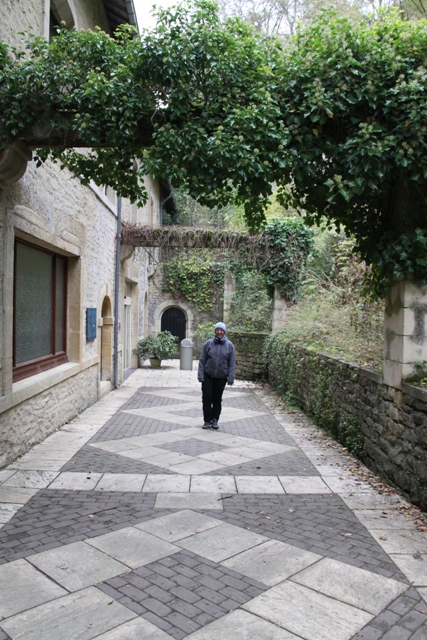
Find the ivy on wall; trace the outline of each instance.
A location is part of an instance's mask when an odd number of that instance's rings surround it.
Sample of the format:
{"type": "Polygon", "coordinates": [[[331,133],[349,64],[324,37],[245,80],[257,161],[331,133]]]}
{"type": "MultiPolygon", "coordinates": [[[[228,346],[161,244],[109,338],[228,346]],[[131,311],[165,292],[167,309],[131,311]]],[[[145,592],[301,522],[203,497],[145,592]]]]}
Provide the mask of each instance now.
{"type": "Polygon", "coordinates": [[[298,218],[283,218],[273,220],[267,223],[262,232],[256,235],[243,234],[232,230],[222,230],[215,232],[211,230],[175,226],[153,229],[147,226],[123,224],[122,243],[134,246],[172,248],[179,251],[173,258],[164,263],[166,282],[171,293],[176,297],[185,299],[196,304],[201,311],[208,311],[212,309],[213,298],[217,298],[223,294],[223,280],[225,269],[241,275],[246,272],[262,273],[272,296],[274,287],[278,287],[282,295],[291,302],[295,302],[298,296],[301,271],[313,246],[313,232],[298,218]]]}
{"type": "Polygon", "coordinates": [[[294,343],[287,342],[280,333],[271,336],[266,340],[265,355],[268,365],[268,380],[278,394],[300,407],[316,420],[316,424],[345,446],[351,454],[364,458],[364,437],[361,427],[360,417],[353,410],[350,402],[344,411],[337,399],[337,393],[348,393],[350,388],[349,382],[354,373],[346,363],[338,364],[331,368],[318,352],[303,348],[294,343]]]}
{"type": "Polygon", "coordinates": [[[225,265],[217,259],[215,255],[210,252],[197,251],[190,254],[186,253],[180,253],[164,264],[166,283],[171,293],[176,297],[183,298],[193,303],[202,311],[211,311],[216,300],[223,295],[223,286],[225,265]]]}

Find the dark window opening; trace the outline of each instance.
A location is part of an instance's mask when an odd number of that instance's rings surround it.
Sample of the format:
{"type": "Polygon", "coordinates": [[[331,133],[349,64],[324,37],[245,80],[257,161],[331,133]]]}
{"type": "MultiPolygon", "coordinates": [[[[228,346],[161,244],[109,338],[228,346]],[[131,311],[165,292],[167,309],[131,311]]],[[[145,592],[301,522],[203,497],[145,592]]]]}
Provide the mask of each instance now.
{"type": "Polygon", "coordinates": [[[58,365],[67,361],[66,350],[66,299],[67,263],[64,257],[20,241],[15,243],[14,299],[13,381],[17,381],[58,365]]]}

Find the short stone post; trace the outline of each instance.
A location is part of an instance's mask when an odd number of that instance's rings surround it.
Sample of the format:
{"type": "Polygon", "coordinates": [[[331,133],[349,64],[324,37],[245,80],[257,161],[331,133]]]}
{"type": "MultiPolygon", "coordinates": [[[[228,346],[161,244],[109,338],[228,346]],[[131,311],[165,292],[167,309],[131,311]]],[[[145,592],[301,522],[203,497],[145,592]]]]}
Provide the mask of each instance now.
{"type": "Polygon", "coordinates": [[[272,331],[274,332],[280,330],[285,324],[288,311],[288,303],[282,295],[276,286],[274,289],[274,301],[272,323],[272,331]]]}
{"type": "Polygon", "coordinates": [[[427,339],[426,326],[427,300],[427,286],[421,286],[416,281],[402,281],[395,282],[392,289],[386,297],[384,330],[385,334],[385,344],[383,368],[383,375],[384,383],[396,388],[400,388],[403,380],[414,373],[414,363],[427,363],[427,339]]]}

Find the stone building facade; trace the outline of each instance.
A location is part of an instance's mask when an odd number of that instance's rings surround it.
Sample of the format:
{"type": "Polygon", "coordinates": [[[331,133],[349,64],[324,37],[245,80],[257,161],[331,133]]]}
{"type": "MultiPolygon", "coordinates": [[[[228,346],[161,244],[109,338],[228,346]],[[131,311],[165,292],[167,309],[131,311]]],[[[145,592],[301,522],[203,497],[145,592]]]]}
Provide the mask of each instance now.
{"type": "Polygon", "coordinates": [[[160,249],[152,249],[152,264],[149,273],[148,318],[148,333],[155,334],[161,330],[168,329],[175,335],[180,335],[180,339],[189,338],[194,342],[195,349],[194,354],[198,355],[201,346],[195,337],[195,333],[199,325],[218,321],[223,319],[224,311],[222,289],[214,299],[212,309],[207,311],[200,310],[197,305],[185,299],[176,292],[171,292],[166,281],[163,263],[168,257],[162,254],[160,249]]]}
{"type": "MultiPolygon", "coordinates": [[[[117,215],[118,205],[116,194],[109,187],[83,186],[71,174],[48,161],[39,169],[30,161],[23,176],[13,184],[3,183],[0,197],[0,467],[8,463],[94,402],[111,389],[113,374],[113,349],[116,355],[118,382],[123,378],[123,370],[138,364],[132,352],[139,337],[147,333],[149,253],[143,250],[135,254],[121,250],[119,276],[118,312],[115,308],[117,215]],[[118,320],[118,342],[114,345],[114,326],[118,320]]],[[[21,36],[16,32],[25,30],[49,38],[52,34],[52,26],[65,19],[67,26],[86,29],[98,26],[111,34],[120,21],[136,24],[132,1],[86,0],[3,0],[0,9],[0,38],[11,45],[20,46],[21,36]]],[[[161,202],[165,197],[160,184],[146,177],[149,198],[144,208],[138,208],[126,200],[122,201],[122,219],[131,223],[161,225],[161,202]]]]}

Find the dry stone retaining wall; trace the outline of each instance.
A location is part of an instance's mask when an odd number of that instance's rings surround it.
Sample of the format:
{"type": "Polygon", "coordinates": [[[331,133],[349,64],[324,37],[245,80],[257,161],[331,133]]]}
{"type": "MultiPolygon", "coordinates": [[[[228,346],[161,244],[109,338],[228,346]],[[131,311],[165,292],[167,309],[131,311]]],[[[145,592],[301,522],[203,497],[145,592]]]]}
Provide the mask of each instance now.
{"type": "Polygon", "coordinates": [[[276,341],[276,350],[269,353],[268,379],[278,393],[289,398],[315,419],[317,424],[329,432],[358,456],[373,470],[406,493],[412,501],[427,511],[427,391],[404,383],[401,390],[385,385],[380,374],[336,358],[316,353],[291,343],[279,345],[276,341]]]}
{"type": "Polygon", "coordinates": [[[266,338],[269,334],[266,333],[227,331],[227,336],[234,344],[236,351],[236,378],[251,381],[259,381],[266,380],[267,376],[267,372],[264,355],[264,346],[266,338]]]}

